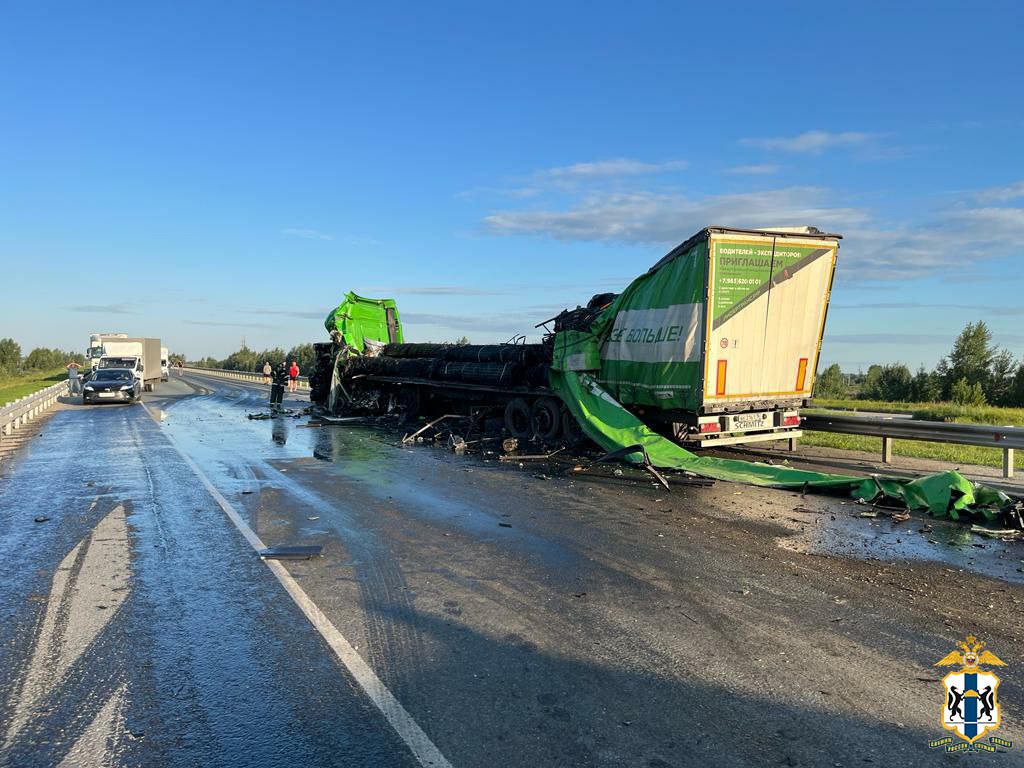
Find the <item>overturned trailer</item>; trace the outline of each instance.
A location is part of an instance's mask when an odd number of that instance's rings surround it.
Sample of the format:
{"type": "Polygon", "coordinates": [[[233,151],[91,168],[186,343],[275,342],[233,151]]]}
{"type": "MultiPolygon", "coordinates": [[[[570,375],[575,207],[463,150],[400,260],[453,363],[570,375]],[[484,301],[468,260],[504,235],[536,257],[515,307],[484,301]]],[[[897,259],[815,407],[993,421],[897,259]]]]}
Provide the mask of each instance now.
{"type": "Polygon", "coordinates": [[[500,410],[507,431],[514,437],[577,441],[583,434],[552,371],[588,371],[615,400],[663,436],[690,447],[771,440],[799,435],[799,409],[811,399],[840,236],[809,227],[760,230],[708,227],[676,247],[619,294],[603,294],[542,324],[547,332],[540,344],[467,345],[405,344],[394,301],[366,299],[351,294],[326,320],[333,341],[316,345],[318,362],[312,381],[313,401],[331,411],[433,413],[478,407],[500,410]]]}

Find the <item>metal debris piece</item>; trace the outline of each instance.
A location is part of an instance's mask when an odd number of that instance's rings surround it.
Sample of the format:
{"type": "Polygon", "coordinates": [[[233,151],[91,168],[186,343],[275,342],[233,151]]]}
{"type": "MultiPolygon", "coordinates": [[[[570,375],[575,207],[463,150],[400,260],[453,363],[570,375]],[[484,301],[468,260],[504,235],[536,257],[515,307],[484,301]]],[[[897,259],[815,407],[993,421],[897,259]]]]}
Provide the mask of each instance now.
{"type": "Polygon", "coordinates": [[[499,460],[504,461],[519,461],[542,460],[547,460],[566,449],[563,447],[546,454],[526,455],[503,455],[499,456],[499,460]]]}
{"type": "Polygon", "coordinates": [[[982,536],[993,538],[998,538],[1002,539],[1019,537],[1023,531],[1012,529],[992,529],[977,525],[972,525],[971,532],[982,536]]]}
{"type": "MultiPolygon", "coordinates": [[[[608,453],[596,459],[593,463],[598,463],[611,460],[624,458],[626,456],[636,453],[642,453],[643,459],[643,468],[647,471],[667,490],[671,490],[667,481],[654,467],[644,446],[640,444],[627,446],[618,450],[608,453]]],[[[616,469],[616,475],[620,475],[621,471],[616,469]]]]}
{"type": "Polygon", "coordinates": [[[316,545],[300,545],[298,546],[280,546],[270,547],[259,551],[260,557],[264,559],[298,559],[307,560],[312,558],[321,556],[322,550],[322,546],[316,545]]]}
{"type": "Polygon", "coordinates": [[[319,418],[322,423],[318,426],[324,425],[329,426],[361,421],[365,421],[367,417],[363,416],[337,417],[325,415],[321,415],[319,418]]]}
{"type": "Polygon", "coordinates": [[[402,440],[403,444],[407,444],[415,441],[416,437],[428,429],[445,420],[451,418],[462,418],[461,414],[445,414],[429,422],[416,431],[403,437],[402,440]]]}

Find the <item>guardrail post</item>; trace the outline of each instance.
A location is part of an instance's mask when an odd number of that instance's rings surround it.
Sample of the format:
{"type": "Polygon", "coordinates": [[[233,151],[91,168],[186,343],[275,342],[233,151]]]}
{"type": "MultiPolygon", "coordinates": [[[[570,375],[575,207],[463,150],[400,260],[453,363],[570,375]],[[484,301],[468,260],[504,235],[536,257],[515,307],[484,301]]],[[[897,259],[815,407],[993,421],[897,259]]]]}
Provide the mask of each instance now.
{"type": "Polygon", "coordinates": [[[882,437],[882,463],[891,464],[893,460],[893,439],[889,437],[882,437]]]}
{"type": "Polygon", "coordinates": [[[1008,448],[1003,450],[1003,477],[1008,479],[1014,477],[1014,449],[1008,448]]]}

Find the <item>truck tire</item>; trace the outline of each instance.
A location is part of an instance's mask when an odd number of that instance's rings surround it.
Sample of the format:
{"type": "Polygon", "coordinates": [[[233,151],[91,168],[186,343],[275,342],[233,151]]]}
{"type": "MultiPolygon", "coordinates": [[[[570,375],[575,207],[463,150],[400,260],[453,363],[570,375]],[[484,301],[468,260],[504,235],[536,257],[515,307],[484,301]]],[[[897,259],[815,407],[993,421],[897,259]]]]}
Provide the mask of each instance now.
{"type": "Polygon", "coordinates": [[[531,408],[528,402],[522,397],[515,397],[507,403],[504,414],[504,425],[506,430],[512,437],[522,440],[528,440],[533,437],[531,408]]]}
{"type": "Polygon", "coordinates": [[[565,442],[570,449],[577,449],[583,446],[587,439],[586,435],[572,413],[566,409],[562,415],[562,427],[565,442]]]}
{"type": "Polygon", "coordinates": [[[531,425],[533,433],[537,438],[546,443],[552,443],[556,441],[562,430],[561,403],[552,397],[541,397],[534,401],[531,411],[531,425]]]}

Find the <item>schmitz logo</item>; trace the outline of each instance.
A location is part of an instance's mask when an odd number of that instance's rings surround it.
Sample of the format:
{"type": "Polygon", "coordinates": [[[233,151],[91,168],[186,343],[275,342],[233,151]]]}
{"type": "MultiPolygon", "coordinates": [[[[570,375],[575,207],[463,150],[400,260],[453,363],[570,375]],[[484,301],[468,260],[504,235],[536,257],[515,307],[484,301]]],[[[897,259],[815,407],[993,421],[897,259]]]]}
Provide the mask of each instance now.
{"type": "Polygon", "coordinates": [[[991,736],[986,743],[979,742],[983,735],[997,729],[1000,724],[1000,706],[996,695],[1000,680],[993,672],[983,669],[981,665],[1008,666],[991,651],[981,650],[987,645],[970,634],[964,642],[956,642],[960,650],[954,650],[933,666],[962,666],[959,670],[946,674],[943,679],[943,703],[941,723],[944,728],[953,732],[963,741],[957,742],[952,736],[929,742],[931,748],[944,747],[945,752],[995,752],[997,746],[1012,747],[1011,741],[991,736]]]}

